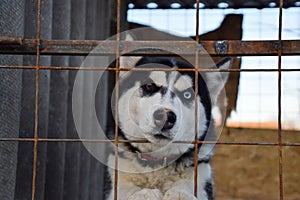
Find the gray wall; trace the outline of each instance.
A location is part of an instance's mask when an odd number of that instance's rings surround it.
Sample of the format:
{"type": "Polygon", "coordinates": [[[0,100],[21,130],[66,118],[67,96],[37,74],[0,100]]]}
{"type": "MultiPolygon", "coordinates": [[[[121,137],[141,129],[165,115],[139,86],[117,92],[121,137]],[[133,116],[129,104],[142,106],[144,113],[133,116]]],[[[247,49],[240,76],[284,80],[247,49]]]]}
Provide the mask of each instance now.
{"type": "MultiPolygon", "coordinates": [[[[22,70],[10,69],[0,69],[0,137],[8,137],[15,138],[19,136],[19,120],[20,112],[21,92],[22,70]]],[[[14,191],[16,176],[17,160],[18,142],[2,142],[0,144],[0,181],[1,185],[0,190],[0,199],[11,200],[9,199],[14,199],[14,191]]],[[[0,4],[0,35],[17,35],[22,36],[24,27],[23,18],[24,14],[23,10],[24,6],[24,2],[17,0],[2,0],[0,4]]],[[[18,56],[0,55],[0,65],[22,65],[22,56],[18,56]]]]}
{"type": "MultiPolygon", "coordinates": [[[[39,142],[37,149],[37,173],[35,199],[49,199],[54,200],[71,199],[102,199],[103,173],[103,165],[93,158],[81,143],[75,142],[39,142]]],[[[88,39],[98,40],[105,39],[114,33],[116,19],[113,10],[116,1],[96,0],[42,0],[41,15],[41,39],[81,40],[88,39]]],[[[38,134],[39,138],[78,138],[73,119],[72,110],[72,89],[77,72],[73,70],[39,70],[39,107],[38,134]]],[[[35,88],[35,69],[0,69],[0,137],[11,137],[32,138],[34,134],[35,88]]],[[[33,163],[33,142],[7,142],[1,141],[0,146],[0,181],[1,185],[0,190],[0,199],[31,199],[33,163]]],[[[37,0],[2,0],[0,6],[0,35],[15,35],[33,39],[36,37],[37,27],[37,0]]],[[[40,66],[79,66],[85,57],[79,56],[41,56],[40,66]]],[[[36,65],[36,57],[31,55],[21,56],[0,55],[0,65],[36,65]]],[[[96,97],[100,105],[96,106],[105,125],[106,109],[107,86],[101,86],[103,92],[96,97]]],[[[85,80],[94,80],[93,73],[86,73],[85,80]]],[[[88,81],[83,86],[83,91],[89,89],[90,85],[88,81]]],[[[84,96],[82,96],[82,108],[85,102],[84,96]]],[[[104,80],[108,81],[109,77],[105,75],[104,80]]]]}

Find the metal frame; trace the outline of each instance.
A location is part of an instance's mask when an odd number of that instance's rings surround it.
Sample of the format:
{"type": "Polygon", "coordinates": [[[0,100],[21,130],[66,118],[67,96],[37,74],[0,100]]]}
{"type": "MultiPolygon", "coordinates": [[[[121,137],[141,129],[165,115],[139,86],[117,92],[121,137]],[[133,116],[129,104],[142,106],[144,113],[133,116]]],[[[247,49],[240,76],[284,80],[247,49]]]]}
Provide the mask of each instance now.
{"type": "Polygon", "coordinates": [[[280,50],[281,55],[300,55],[300,40],[289,40],[251,41],[240,41],[236,40],[216,41],[199,41],[196,47],[195,42],[187,41],[105,41],[77,40],[39,40],[39,41],[32,39],[24,39],[20,37],[0,37],[0,52],[4,54],[18,54],[23,55],[25,54],[36,55],[38,51],[40,55],[88,55],[96,46],[100,44],[104,47],[101,54],[108,55],[115,55],[118,50],[120,53],[131,52],[127,55],[163,55],[167,56],[179,54],[182,55],[194,55],[196,50],[201,54],[205,51],[213,56],[276,56],[280,50]],[[162,47],[170,51],[161,51],[162,47]],[[178,49],[178,46],[185,47],[178,49]],[[139,50],[131,51],[134,49],[138,49],[139,50]]]}
{"type": "MultiPolygon", "coordinates": [[[[217,145],[253,145],[274,146],[278,146],[279,189],[278,187],[280,200],[284,199],[283,184],[283,162],[282,147],[287,146],[300,146],[300,143],[296,143],[282,142],[281,107],[282,94],[281,81],[283,71],[300,71],[300,69],[282,69],[281,62],[282,55],[300,55],[300,40],[282,40],[282,18],[283,0],[279,0],[279,29],[278,40],[268,41],[237,41],[233,40],[223,41],[199,41],[199,6],[200,0],[196,0],[196,40],[197,48],[195,48],[195,43],[186,41],[170,41],[166,42],[158,41],[121,41],[119,36],[121,24],[121,0],[117,0],[117,17],[116,30],[117,36],[115,41],[106,41],[107,47],[101,53],[110,55],[114,55],[118,58],[120,54],[130,52],[128,55],[155,55],[174,56],[174,52],[180,54],[195,55],[196,66],[198,66],[198,56],[200,56],[204,49],[213,56],[272,56],[276,55],[278,59],[277,69],[242,69],[216,70],[217,71],[242,72],[261,71],[278,71],[278,121],[277,142],[217,142],[217,145]],[[170,52],[158,50],[162,47],[170,49],[170,52]],[[185,48],[177,49],[178,45],[185,48]],[[140,50],[131,52],[138,47],[140,50]]],[[[40,57],[43,55],[88,55],[93,48],[104,41],[54,40],[42,40],[41,36],[41,0],[37,0],[38,13],[37,18],[37,33],[35,39],[26,39],[19,37],[0,37],[0,53],[5,54],[13,54],[26,55],[24,54],[36,55],[36,66],[0,66],[0,68],[15,69],[35,69],[35,103],[34,126],[34,138],[0,138],[0,141],[9,141],[30,142],[34,142],[32,188],[32,200],[34,200],[36,191],[37,161],[37,146],[39,142],[111,142],[115,143],[115,164],[114,197],[117,200],[118,174],[117,168],[118,164],[118,143],[127,142],[148,142],[140,140],[134,141],[118,140],[118,121],[116,118],[115,129],[115,140],[93,140],[71,139],[50,139],[40,138],[38,130],[39,98],[39,70],[108,70],[115,71],[116,98],[118,98],[118,87],[119,63],[119,59],[116,59],[116,66],[114,67],[105,69],[92,67],[88,68],[52,66],[40,66],[40,57]]],[[[197,196],[197,156],[195,156],[194,179],[194,192],[197,196]]],[[[211,142],[198,141],[196,135],[197,126],[195,128],[195,153],[198,149],[198,145],[211,142]]],[[[192,69],[195,73],[196,81],[198,77],[198,69],[192,69]]],[[[150,70],[148,69],[132,69],[135,70],[150,70]]],[[[199,89],[196,87],[195,96],[199,89]]],[[[182,141],[174,141],[180,143],[185,143],[182,141]]],[[[171,69],[158,69],[161,70],[173,70],[171,69]]],[[[195,118],[197,116],[196,109],[195,110],[195,118]]],[[[121,69],[124,70],[133,70],[131,69],[121,69]]],[[[185,69],[176,69],[179,71],[185,69]]]]}

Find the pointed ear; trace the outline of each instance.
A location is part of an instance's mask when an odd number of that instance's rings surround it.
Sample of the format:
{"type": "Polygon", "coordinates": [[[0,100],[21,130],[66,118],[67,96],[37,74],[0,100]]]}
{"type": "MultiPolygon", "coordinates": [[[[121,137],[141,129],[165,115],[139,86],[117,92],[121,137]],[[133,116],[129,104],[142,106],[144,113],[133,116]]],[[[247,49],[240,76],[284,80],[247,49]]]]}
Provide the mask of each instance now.
{"type": "MultiPolygon", "coordinates": [[[[228,79],[229,73],[230,72],[205,72],[204,74],[204,78],[206,82],[208,89],[210,93],[211,100],[213,105],[216,105],[217,99],[225,85],[228,79]]],[[[231,58],[225,58],[217,63],[215,66],[209,68],[212,69],[227,69],[231,68],[232,60],[231,58]]]]}
{"type": "MultiPolygon", "coordinates": [[[[135,67],[136,64],[142,57],[123,56],[121,56],[120,59],[120,68],[131,68],[135,67]]],[[[125,36],[125,41],[134,41],[134,39],[133,35],[127,32],[125,36]]],[[[127,72],[125,71],[120,71],[120,76],[121,76],[125,73],[127,72]]]]}

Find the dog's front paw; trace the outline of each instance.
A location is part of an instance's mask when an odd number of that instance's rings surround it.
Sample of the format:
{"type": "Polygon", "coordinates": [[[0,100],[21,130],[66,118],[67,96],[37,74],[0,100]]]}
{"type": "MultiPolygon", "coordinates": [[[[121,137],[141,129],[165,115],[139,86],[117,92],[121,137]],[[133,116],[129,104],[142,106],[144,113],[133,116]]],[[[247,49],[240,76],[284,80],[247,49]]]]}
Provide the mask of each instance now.
{"type": "Polygon", "coordinates": [[[180,190],[173,188],[169,190],[165,193],[165,194],[163,198],[163,200],[197,200],[197,199],[193,194],[188,192],[189,191],[184,190],[180,190]]]}
{"type": "Polygon", "coordinates": [[[162,200],[163,196],[163,195],[160,190],[156,189],[143,189],[135,193],[128,198],[128,200],[162,200]]]}

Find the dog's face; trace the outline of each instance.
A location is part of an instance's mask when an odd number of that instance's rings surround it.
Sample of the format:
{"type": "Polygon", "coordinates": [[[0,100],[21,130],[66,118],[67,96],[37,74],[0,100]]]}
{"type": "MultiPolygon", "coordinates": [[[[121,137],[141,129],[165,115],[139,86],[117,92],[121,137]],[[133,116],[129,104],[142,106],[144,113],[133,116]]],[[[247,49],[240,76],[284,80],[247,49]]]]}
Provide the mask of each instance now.
{"type": "MultiPolygon", "coordinates": [[[[197,133],[199,138],[204,134],[210,124],[212,103],[208,88],[201,74],[198,78],[198,88],[199,94],[195,97],[195,73],[192,71],[171,71],[166,70],[162,71],[142,70],[138,71],[132,70],[133,71],[121,73],[119,84],[119,95],[118,110],[120,127],[124,135],[128,139],[145,139],[149,141],[149,144],[139,143],[132,144],[143,152],[152,152],[162,148],[165,150],[159,154],[181,154],[194,145],[188,143],[195,139],[195,113],[197,113],[197,133]],[[187,144],[171,143],[174,141],[185,141],[187,144]],[[197,112],[194,111],[197,106],[197,112]]],[[[133,67],[146,69],[161,68],[171,69],[172,68],[192,68],[192,66],[184,62],[174,60],[165,58],[143,58],[136,61],[133,67]]],[[[125,64],[123,59],[120,64],[125,64]]]]}
{"type": "MultiPolygon", "coordinates": [[[[193,141],[195,134],[195,130],[194,126],[195,122],[194,115],[195,110],[194,87],[194,83],[193,78],[187,75],[183,75],[176,71],[145,71],[141,72],[133,71],[120,82],[119,119],[121,128],[128,139],[145,139],[152,143],[152,145],[139,145],[143,151],[153,151],[167,145],[175,140],[183,140],[189,142],[193,141]]],[[[145,68],[166,68],[166,66],[159,63],[162,60],[157,60],[157,62],[143,60],[146,61],[140,66],[145,68]]],[[[206,124],[206,119],[205,115],[199,115],[198,124],[198,132],[203,132],[206,124]]],[[[203,114],[204,110],[202,103],[198,107],[198,112],[203,114]]],[[[179,145],[172,151],[181,151],[180,146],[184,145],[179,145]]],[[[187,148],[185,146],[182,151],[187,148]]],[[[200,102],[199,96],[197,99],[200,102]]]]}

